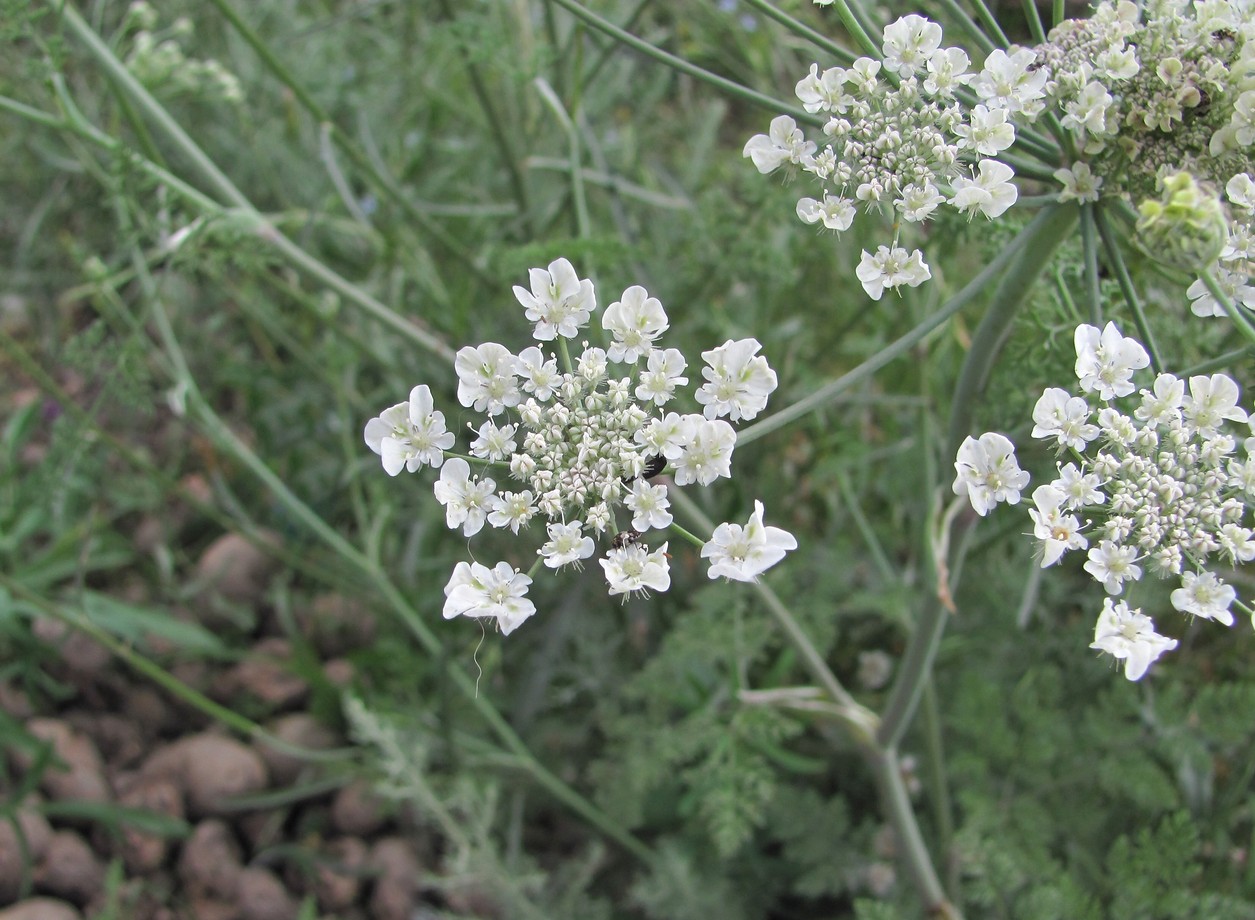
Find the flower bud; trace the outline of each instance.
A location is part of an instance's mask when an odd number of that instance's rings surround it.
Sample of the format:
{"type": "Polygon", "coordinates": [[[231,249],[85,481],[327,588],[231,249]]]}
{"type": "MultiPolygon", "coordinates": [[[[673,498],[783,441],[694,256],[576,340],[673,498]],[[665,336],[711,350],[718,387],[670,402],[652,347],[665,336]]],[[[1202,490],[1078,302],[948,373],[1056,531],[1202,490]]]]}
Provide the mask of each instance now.
{"type": "Polygon", "coordinates": [[[1186,171],[1163,177],[1159,199],[1147,199],[1140,205],[1137,229],[1139,245],[1155,259],[1186,271],[1197,271],[1208,268],[1217,261],[1228,237],[1226,221],[1219,197],[1209,188],[1186,171]]]}

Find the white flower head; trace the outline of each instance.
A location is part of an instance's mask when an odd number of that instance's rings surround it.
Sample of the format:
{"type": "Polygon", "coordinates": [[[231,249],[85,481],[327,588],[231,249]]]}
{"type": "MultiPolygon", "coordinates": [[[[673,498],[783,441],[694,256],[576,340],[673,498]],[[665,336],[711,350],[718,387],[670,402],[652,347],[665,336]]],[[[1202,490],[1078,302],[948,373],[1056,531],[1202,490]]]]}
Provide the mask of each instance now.
{"type": "Polygon", "coordinates": [[[990,219],[998,217],[1014,204],[1018,196],[1018,190],[1010,181],[1015,172],[1010,167],[997,160],[983,159],[978,163],[978,175],[971,179],[961,176],[955,178],[953,184],[955,192],[950,203],[959,210],[972,215],[978,210],[990,219]]]}
{"type": "Polygon", "coordinates": [[[1090,422],[1091,410],[1088,404],[1083,398],[1069,394],[1065,389],[1051,387],[1045,390],[1033,409],[1034,427],[1030,435],[1036,438],[1055,438],[1059,448],[1065,447],[1082,452],[1089,443],[1099,435],[1099,428],[1090,422]]]}
{"type": "Polygon", "coordinates": [[[492,510],[487,517],[488,524],[496,528],[509,527],[513,533],[518,534],[520,527],[526,527],[537,510],[533,494],[529,489],[517,493],[506,491],[492,498],[492,510]]]}
{"type": "Polygon", "coordinates": [[[952,486],[954,493],[959,496],[967,495],[978,515],[985,516],[998,502],[1019,503],[1021,490],[1027,486],[1030,478],[1029,473],[1020,469],[1014,453],[1014,445],[1006,436],[992,431],[981,435],[979,439],[968,436],[959,448],[955,464],[956,478],[952,486]]]}
{"type": "Polygon", "coordinates": [[[1215,374],[1210,376],[1194,376],[1189,379],[1189,395],[1182,398],[1181,405],[1186,422],[1194,430],[1205,436],[1216,435],[1223,420],[1247,422],[1247,413],[1237,405],[1240,393],[1236,383],[1225,374],[1215,374]]]}
{"type": "Polygon", "coordinates": [[[905,77],[924,70],[931,55],[939,47],[942,37],[942,30],[940,26],[919,15],[912,14],[901,17],[883,29],[883,43],[884,65],[887,70],[905,77]]]}
{"type": "Polygon", "coordinates": [[[535,612],[535,605],[525,596],[532,579],[504,562],[499,562],[492,570],[481,564],[462,561],[457,564],[450,580],[444,590],[447,599],[442,612],[445,619],[462,616],[495,618],[503,634],[509,634],[535,612]]]}
{"type": "Polygon", "coordinates": [[[608,351],[608,357],[611,362],[635,363],[641,356],[649,354],[653,347],[653,342],[670,326],[659,299],[649,296],[645,288],[635,284],[623,292],[622,299],[609,305],[602,317],[602,327],[613,335],[614,341],[608,351]]]}
{"type": "Polygon", "coordinates": [[[1255,211],[1255,178],[1246,173],[1238,173],[1228,180],[1226,184],[1226,194],[1230,202],[1234,207],[1248,211],[1255,211]]]}
{"type": "Polygon", "coordinates": [[[1103,177],[1095,175],[1087,162],[1079,161],[1070,166],[1054,170],[1053,177],[1063,185],[1063,190],[1059,195],[1059,202],[1074,200],[1081,203],[1098,201],[1099,191],[1103,183],[1103,177]]]}
{"type": "Polygon", "coordinates": [[[1127,580],[1141,580],[1142,568],[1136,564],[1138,556],[1136,547],[1123,545],[1110,540],[1102,540],[1099,545],[1090,549],[1084,568],[1097,581],[1101,583],[1108,594],[1117,595],[1123,592],[1123,582],[1127,580]]]}
{"type": "Polygon", "coordinates": [[[672,523],[673,517],[668,510],[670,505],[666,486],[661,484],[653,485],[643,478],[637,478],[632,482],[631,491],[625,498],[625,504],[633,513],[632,528],[643,533],[650,529],[665,529],[672,523]]]}
{"type": "Polygon", "coordinates": [[[533,268],[529,272],[531,292],[515,284],[513,291],[520,304],[524,306],[526,318],[536,323],[534,337],[540,341],[551,341],[558,335],[573,339],[589,321],[597,305],[592,281],[579,278],[571,263],[563,257],[549,264],[548,269],[533,268]]]}
{"type": "Polygon", "coordinates": [[[1106,401],[1132,393],[1135,388],[1131,381],[1133,372],[1149,365],[1149,357],[1141,344],[1132,338],[1123,336],[1114,323],[1109,322],[1101,332],[1095,327],[1085,324],[1078,325],[1074,337],[1076,355],[1075,373],[1083,390],[1087,392],[1097,391],[1100,398],[1106,401]]]}
{"type": "Polygon", "coordinates": [[[968,149],[981,156],[991,157],[1012,146],[1015,140],[1015,130],[1009,119],[1006,109],[997,108],[992,110],[984,105],[976,104],[969,114],[969,123],[956,125],[955,134],[960,138],[958,145],[960,149],[968,149]]]}
{"type": "Polygon", "coordinates": [[[736,433],[730,424],[720,419],[711,420],[700,416],[689,416],[693,421],[689,435],[678,456],[672,459],[676,485],[686,485],[695,482],[706,486],[719,477],[731,477],[730,462],[736,439],[736,433]]]}
{"type": "Polygon", "coordinates": [[[1197,573],[1188,571],[1183,573],[1181,587],[1171,593],[1171,601],[1176,610],[1215,620],[1227,626],[1233,626],[1234,618],[1230,608],[1236,597],[1236,591],[1232,586],[1225,584],[1214,574],[1210,572],[1197,573]]]}
{"type": "Polygon", "coordinates": [[[435,498],[446,507],[446,523],[451,530],[462,526],[464,536],[470,537],[481,530],[489,512],[493,510],[495,482],[491,479],[470,476],[470,468],[466,460],[454,457],[444,464],[440,478],[434,485],[435,498]]]}
{"type": "Polygon", "coordinates": [[[542,556],[547,567],[556,569],[569,564],[578,565],[580,560],[588,558],[593,554],[595,547],[593,539],[583,534],[581,521],[573,521],[568,523],[551,523],[547,525],[549,539],[538,551],[538,555],[542,556]]]}
{"type": "Polygon", "coordinates": [[[826,229],[842,232],[849,229],[856,215],[854,203],[844,196],[836,196],[825,191],[823,201],[807,197],[800,198],[796,206],[796,213],[801,220],[808,224],[822,223],[826,229]]]}
{"type": "Polygon", "coordinates": [[[531,394],[541,402],[547,401],[553,396],[555,389],[561,382],[561,375],[558,371],[556,358],[544,355],[539,347],[532,346],[525,349],[518,355],[517,372],[524,378],[522,386],[524,391],[531,394]]]}
{"type": "Polygon", "coordinates": [[[1041,567],[1045,568],[1057,562],[1066,551],[1077,549],[1085,549],[1089,541],[1080,533],[1081,523],[1075,515],[1065,513],[1062,508],[1066,501],[1067,495],[1053,485],[1042,485],[1035,489],[1032,496],[1035,508],[1029,509],[1029,513],[1034,522],[1034,536],[1042,542],[1042,556],[1041,567]]]}
{"type": "Polygon", "coordinates": [[[764,357],[756,355],[762,345],[756,339],[751,338],[735,341],[729,340],[718,348],[703,352],[702,356],[707,365],[702,372],[707,382],[696,392],[695,399],[704,407],[704,415],[709,419],[727,416],[733,420],[752,419],[765,408],[770,394],[777,388],[777,378],[764,357]]]}
{"type": "Polygon", "coordinates": [[[517,427],[514,423],[498,427],[492,420],[486,420],[477,431],[477,438],[470,444],[470,453],[475,457],[492,461],[503,461],[509,458],[517,447],[514,437],[517,427]]]}
{"type": "Polygon", "coordinates": [[[800,164],[808,157],[815,153],[816,146],[813,142],[805,140],[803,133],[792,117],[781,115],[772,120],[768,135],[757,134],[747,142],[742,155],[750,158],[760,173],[765,174],[772,172],[787,162],[796,165],[800,164]]]}
{"type": "Polygon", "coordinates": [[[518,371],[518,359],[500,344],[490,342],[477,346],[466,346],[459,350],[455,359],[455,370],[459,379],[458,399],[461,404],[492,416],[518,404],[521,398],[517,377],[518,371]]]}
{"type": "Polygon", "coordinates": [[[923,260],[922,252],[917,249],[909,253],[903,248],[880,245],[875,255],[863,250],[856,274],[866,293],[874,300],[879,300],[886,289],[892,290],[904,284],[914,288],[931,277],[930,270],[923,260]]]}
{"type": "Polygon", "coordinates": [[[797,548],[797,540],[784,529],[764,525],[762,519],[764,509],[762,502],[755,500],[753,513],[745,526],[724,522],[715,529],[710,540],[702,547],[701,556],[712,561],[708,576],[713,579],[721,577],[748,582],[757,581],[758,575],[782,560],[787,552],[797,548]]]}
{"type": "Polygon", "coordinates": [[[414,473],[425,464],[437,469],[443,464],[445,451],[453,447],[455,436],[446,430],[443,412],[435,410],[429,386],[421,385],[412,388],[408,402],[394,405],[366,423],[364,434],[365,442],[372,451],[381,456],[383,466],[388,475],[395,476],[404,468],[414,473]]]}
{"type": "Polygon", "coordinates": [[[663,456],[667,461],[676,461],[683,453],[685,448],[693,439],[698,423],[705,420],[701,415],[682,415],[672,412],[661,418],[655,418],[635,434],[635,441],[654,454],[663,456]]]}
{"type": "Polygon", "coordinates": [[[648,353],[646,368],[640,372],[638,385],[635,390],[635,394],[638,399],[652,402],[658,406],[664,405],[673,397],[676,387],[688,384],[688,378],[683,374],[688,362],[677,348],[669,348],[664,350],[654,349],[648,353]]]}
{"type": "Polygon", "coordinates": [[[1125,601],[1113,602],[1111,598],[1106,598],[1096,625],[1094,641],[1090,647],[1107,653],[1118,659],[1125,661],[1125,675],[1128,680],[1136,681],[1145,674],[1149,666],[1163,653],[1177,647],[1177,640],[1166,638],[1155,632],[1153,620],[1141,614],[1140,609],[1130,610],[1125,601]]]}
{"type": "Polygon", "coordinates": [[[650,590],[664,592],[671,586],[666,542],[652,553],[643,543],[631,543],[625,546],[609,550],[606,557],[599,561],[609,585],[608,593],[612,596],[619,594],[626,595],[635,592],[647,594],[650,590]]]}

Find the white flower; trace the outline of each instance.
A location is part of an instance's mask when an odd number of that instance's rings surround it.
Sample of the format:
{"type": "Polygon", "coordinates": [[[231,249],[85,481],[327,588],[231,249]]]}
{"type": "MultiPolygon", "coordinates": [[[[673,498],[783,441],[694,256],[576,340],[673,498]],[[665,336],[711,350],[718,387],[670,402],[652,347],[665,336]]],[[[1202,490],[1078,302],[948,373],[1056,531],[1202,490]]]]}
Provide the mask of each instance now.
{"type": "Polygon", "coordinates": [[[795,93],[805,110],[810,113],[825,111],[843,111],[851,99],[844,91],[844,69],[837,67],[829,68],[820,75],[817,64],[812,64],[808,75],[796,84],[795,93]]]}
{"type": "Polygon", "coordinates": [[[1059,202],[1074,200],[1081,203],[1098,201],[1099,191],[1103,184],[1103,178],[1094,174],[1087,162],[1078,161],[1069,168],[1061,168],[1054,171],[1053,177],[1065,187],[1059,195],[1059,202]]]}
{"type": "Polygon", "coordinates": [[[1083,451],[1088,443],[1098,436],[1100,429],[1089,421],[1091,410],[1087,402],[1081,397],[1073,396],[1063,389],[1051,387],[1045,390],[1033,409],[1033,418],[1035,425],[1031,433],[1032,437],[1039,438],[1055,437],[1060,447],[1068,447],[1077,451],[1083,451]]]}
{"type": "Polygon", "coordinates": [[[701,415],[682,415],[672,412],[660,419],[655,418],[635,434],[634,440],[654,453],[674,462],[681,456],[686,446],[692,439],[698,424],[705,420],[701,415]]]}
{"type": "Polygon", "coordinates": [[[477,431],[478,438],[470,444],[470,453],[475,457],[492,461],[504,461],[513,453],[517,446],[514,437],[517,427],[514,423],[499,427],[490,420],[486,420],[477,431]]]}
{"type": "Polygon", "coordinates": [[[1142,404],[1133,412],[1136,418],[1157,427],[1170,427],[1181,419],[1181,410],[1184,398],[1185,382],[1168,373],[1158,374],[1151,390],[1141,390],[1142,404]]]}
{"type": "Polygon", "coordinates": [[[785,530],[772,526],[764,526],[762,520],[764,508],[762,502],[755,500],[753,513],[745,526],[724,522],[715,529],[710,540],[702,547],[701,556],[712,560],[708,576],[713,579],[721,577],[748,582],[757,581],[757,576],[780,561],[787,552],[797,548],[797,540],[785,530]]]}
{"type": "Polygon", "coordinates": [[[571,263],[563,257],[549,264],[548,270],[536,268],[529,270],[530,292],[516,284],[512,289],[520,304],[524,306],[526,318],[536,323],[534,337],[540,341],[553,340],[558,334],[569,339],[577,336],[580,328],[589,322],[592,311],[597,308],[592,281],[579,279],[571,263]]]}
{"type": "Polygon", "coordinates": [[[1216,620],[1227,626],[1232,626],[1235,618],[1229,609],[1236,597],[1236,590],[1231,586],[1223,583],[1217,576],[1210,572],[1201,573],[1185,572],[1182,576],[1182,587],[1171,592],[1171,601],[1176,610],[1216,620]]]}
{"type": "Polygon", "coordinates": [[[463,459],[454,457],[444,464],[440,478],[434,485],[435,498],[446,507],[447,526],[452,530],[462,525],[464,536],[471,537],[482,528],[488,512],[493,510],[495,482],[490,479],[470,478],[469,464],[463,459]]]}
{"type": "Polygon", "coordinates": [[[883,29],[883,43],[884,65],[888,71],[907,77],[915,72],[924,70],[930,56],[939,47],[942,37],[942,30],[940,26],[915,13],[901,17],[883,29]]]}
{"type": "Polygon", "coordinates": [[[971,85],[978,95],[991,108],[1005,108],[1012,112],[1023,112],[1031,117],[1041,110],[1048,77],[1046,69],[1037,67],[1033,50],[1020,48],[1013,51],[1010,55],[1003,49],[996,49],[987,57],[982,71],[973,80],[971,85]]]}
{"type": "Polygon", "coordinates": [[[602,315],[602,327],[613,335],[615,341],[608,350],[608,359],[613,362],[635,363],[641,356],[650,353],[653,341],[670,326],[659,299],[649,296],[645,288],[634,284],[624,291],[621,300],[610,304],[602,315]]]}
{"type": "Polygon", "coordinates": [[[695,394],[696,401],[703,405],[705,418],[711,419],[727,415],[734,421],[753,418],[766,407],[769,395],[777,388],[777,378],[764,357],[756,356],[761,344],[755,339],[729,340],[719,347],[701,354],[708,366],[701,371],[707,381],[695,394]]]}
{"type": "MultiPolygon", "coordinates": [[[[1220,289],[1232,303],[1255,309],[1255,287],[1247,283],[1249,279],[1246,274],[1215,266],[1212,270],[1212,274],[1220,289]]],[[[1212,294],[1201,279],[1197,279],[1188,286],[1186,294],[1191,301],[1191,311],[1194,315],[1202,317],[1222,317],[1227,315],[1222,305],[1212,294]]]]}
{"type": "Polygon", "coordinates": [[[750,158],[760,173],[768,174],[787,162],[797,165],[816,151],[816,145],[812,142],[806,141],[802,132],[791,117],[782,115],[773,119],[770,125],[769,135],[756,135],[747,142],[742,155],[750,158]]]}
{"type": "Polygon", "coordinates": [[[736,433],[730,424],[722,420],[710,420],[699,417],[689,417],[697,419],[678,457],[673,459],[675,481],[677,485],[686,485],[695,482],[706,486],[719,477],[731,477],[730,461],[736,440],[736,433]]]}
{"type": "Polygon", "coordinates": [[[956,476],[952,489],[957,496],[967,495],[977,513],[984,517],[997,502],[1019,503],[1021,490],[1027,486],[1030,476],[1018,467],[1012,442],[1000,433],[986,432],[978,439],[968,436],[959,448],[955,464],[956,476]]]}
{"type": "Polygon", "coordinates": [[[524,379],[523,390],[531,394],[538,400],[542,402],[548,401],[553,395],[562,378],[557,368],[556,358],[545,356],[539,347],[532,346],[523,350],[518,356],[517,371],[524,379]]]}
{"type": "Polygon", "coordinates": [[[909,253],[903,248],[880,245],[874,256],[864,250],[856,274],[866,293],[874,300],[879,300],[885,289],[893,289],[905,284],[915,287],[932,277],[929,268],[923,261],[922,252],[917,249],[909,253]]]}
{"type": "Polygon", "coordinates": [[[1101,479],[1095,472],[1084,473],[1073,463],[1068,463],[1059,468],[1059,476],[1052,484],[1064,494],[1067,507],[1073,510],[1089,505],[1104,504],[1107,497],[1100,491],[1101,479]]]}
{"type": "Polygon", "coordinates": [[[1229,522],[1221,527],[1218,539],[1221,551],[1228,556],[1234,564],[1249,562],[1255,559],[1255,535],[1250,529],[1229,522]]]}
{"type": "Polygon", "coordinates": [[[856,210],[853,202],[843,196],[835,196],[825,191],[823,202],[807,197],[800,198],[796,206],[796,213],[801,220],[808,224],[822,222],[825,228],[841,232],[849,229],[856,215],[856,210]]]}
{"type": "Polygon", "coordinates": [[[925,91],[931,94],[944,97],[952,96],[957,88],[970,82],[974,75],[966,72],[971,60],[963,49],[955,47],[936,49],[929,57],[927,63],[928,74],[923,84],[925,91]]]}
{"type": "Polygon", "coordinates": [[[1092,81],[1086,85],[1078,96],[1065,104],[1065,114],[1061,120],[1062,126],[1085,131],[1094,134],[1106,134],[1106,122],[1107,114],[1115,100],[1102,84],[1097,81],[1092,81]]]}
{"type": "Polygon", "coordinates": [[[542,556],[547,567],[556,569],[569,564],[577,564],[581,560],[591,556],[595,548],[593,538],[583,535],[582,529],[583,525],[579,520],[566,523],[551,523],[547,525],[549,539],[538,551],[538,555],[542,556]]]}
{"type": "Polygon", "coordinates": [[[1118,659],[1125,659],[1125,675],[1128,680],[1138,680],[1144,675],[1150,664],[1164,652],[1177,648],[1177,640],[1166,638],[1155,632],[1153,620],[1140,613],[1140,609],[1130,611],[1125,601],[1114,602],[1106,597],[1103,609],[1096,624],[1094,641],[1090,647],[1107,653],[1118,659]]]}
{"type": "Polygon", "coordinates": [[[1096,581],[1101,582],[1108,594],[1116,595],[1122,593],[1124,580],[1140,580],[1142,573],[1142,568],[1134,563],[1137,558],[1137,549],[1132,546],[1124,546],[1109,540],[1102,540],[1098,546],[1090,549],[1084,568],[1096,581]]]}
{"type": "Polygon", "coordinates": [[[655,349],[648,353],[646,369],[640,372],[638,385],[635,390],[636,398],[645,401],[651,401],[658,406],[662,406],[671,399],[677,386],[687,384],[689,379],[682,374],[688,364],[679,349],[669,348],[665,350],[655,349]]]}
{"type": "Polygon", "coordinates": [[[488,523],[495,528],[509,527],[516,535],[520,528],[528,524],[537,511],[533,494],[529,489],[518,493],[506,491],[495,497],[492,503],[493,509],[487,516],[488,523]]]}
{"type": "Polygon", "coordinates": [[[665,591],[671,586],[667,554],[668,543],[664,543],[660,548],[651,553],[646,545],[635,543],[623,547],[609,550],[605,559],[598,560],[604,570],[611,596],[618,594],[626,595],[632,592],[665,591]]]}
{"type": "Polygon", "coordinates": [[[667,488],[663,485],[653,485],[643,478],[638,478],[632,482],[630,494],[625,497],[625,504],[633,513],[632,528],[643,533],[650,529],[664,529],[672,523],[673,517],[668,510],[670,504],[667,495],[667,488]]]}
{"type": "Polygon", "coordinates": [[[1083,390],[1088,392],[1096,391],[1105,402],[1132,393],[1135,389],[1130,379],[1135,370],[1148,366],[1149,358],[1144,348],[1134,339],[1122,336],[1115,324],[1109,321],[1101,332],[1095,327],[1083,323],[1076,328],[1074,339],[1076,354],[1075,373],[1083,390]]]}
{"type": "Polygon", "coordinates": [[[1044,485],[1036,488],[1032,496],[1035,508],[1028,510],[1034,522],[1034,536],[1042,542],[1043,553],[1041,567],[1045,568],[1056,563],[1065,551],[1086,548],[1089,542],[1080,532],[1081,523],[1075,515],[1062,513],[1060,506],[1068,497],[1054,485],[1044,485]]]}
{"type": "Polygon", "coordinates": [[[495,617],[503,634],[509,634],[535,612],[535,606],[525,595],[532,580],[503,561],[490,570],[481,563],[458,562],[450,580],[444,590],[446,597],[443,613],[445,620],[458,616],[495,617]]]}
{"type": "Polygon", "coordinates": [[[1226,183],[1226,194],[1231,204],[1235,207],[1244,210],[1255,210],[1255,181],[1249,173],[1237,173],[1226,183]]]}
{"type": "Polygon", "coordinates": [[[911,184],[903,188],[899,197],[894,203],[895,207],[901,212],[903,219],[909,222],[920,222],[926,220],[944,200],[932,182],[922,184],[911,184]]]}
{"type": "Polygon", "coordinates": [[[467,346],[459,350],[455,359],[455,370],[459,379],[458,398],[461,405],[492,415],[500,414],[506,408],[518,405],[521,398],[517,380],[518,359],[500,344],[489,342],[476,347],[467,346]]]}
{"type": "Polygon", "coordinates": [[[957,146],[961,149],[969,149],[981,156],[990,157],[1012,146],[1015,140],[1015,131],[1008,119],[1008,112],[1002,108],[991,110],[984,105],[979,104],[974,106],[969,115],[969,124],[961,123],[955,126],[954,132],[960,139],[957,146]]]}
{"type": "Polygon", "coordinates": [[[959,210],[971,214],[978,209],[990,219],[998,217],[1014,204],[1018,196],[1017,188],[1008,180],[1014,177],[1014,170],[997,160],[983,159],[978,164],[979,175],[972,180],[960,175],[953,180],[954,194],[950,203],[959,210]]]}
{"type": "Polygon", "coordinates": [[[1186,422],[1201,434],[1208,437],[1217,434],[1221,423],[1226,419],[1236,422],[1247,422],[1247,413],[1236,405],[1240,395],[1237,384],[1225,374],[1215,374],[1210,377],[1194,376],[1189,379],[1190,395],[1183,398],[1181,405],[1186,422]]]}
{"type": "Polygon", "coordinates": [[[411,389],[409,401],[392,406],[366,424],[364,434],[365,442],[372,451],[381,456],[383,466],[388,475],[395,476],[404,468],[414,473],[425,464],[437,469],[444,461],[444,451],[454,446],[455,436],[446,430],[443,412],[435,411],[429,386],[421,385],[411,389]]]}

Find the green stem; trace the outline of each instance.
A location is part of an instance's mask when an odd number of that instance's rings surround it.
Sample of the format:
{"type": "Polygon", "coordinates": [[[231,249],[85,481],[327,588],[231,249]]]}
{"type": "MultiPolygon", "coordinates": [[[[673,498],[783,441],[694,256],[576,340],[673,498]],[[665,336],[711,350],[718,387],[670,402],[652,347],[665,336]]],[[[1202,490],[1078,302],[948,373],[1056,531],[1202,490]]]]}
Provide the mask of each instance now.
{"type": "Polygon", "coordinates": [[[850,371],[788,407],[738,432],[737,445],[752,442],[801,418],[832,401],[842,393],[911,349],[959,311],[1010,263],[1024,247],[1035,241],[1043,226],[1054,219],[1057,208],[1046,207],[1005,248],[960,291],[938,310],[913,329],[850,371]]]}
{"type": "MultiPolygon", "coordinates": [[[[830,55],[837,61],[846,65],[853,63],[857,56],[822,34],[779,9],[767,0],[745,0],[746,5],[757,10],[766,16],[780,23],[796,35],[812,43],[830,55]]],[[[876,48],[875,53],[878,58],[880,49],[876,48]]]]}
{"type": "Polygon", "coordinates": [[[1094,218],[1095,206],[1091,201],[1081,205],[1082,248],[1084,263],[1084,271],[1090,320],[1092,324],[1101,327],[1103,323],[1103,318],[1097,246],[1096,223],[1094,218]]]}
{"type": "Polygon", "coordinates": [[[304,86],[296,80],[264,41],[226,0],[209,0],[253,50],[272,75],[290,91],[301,106],[318,122],[329,126],[332,140],[357,168],[387,194],[404,211],[411,221],[447,249],[462,266],[481,282],[488,280],[469,252],[450,234],[428,217],[400,188],[394,179],[383,172],[332,121],[329,114],[317,102],[304,86]]]}
{"type": "MultiPolygon", "coordinates": [[[[1016,260],[1004,276],[973,338],[952,399],[946,457],[953,457],[970,428],[974,406],[985,387],[1001,345],[1019,308],[1026,302],[1035,283],[1058,246],[1066,238],[1076,220],[1077,208],[1060,206],[1043,211],[1021,234],[1030,236],[1033,246],[1018,248],[1016,260]]],[[[950,521],[958,505],[954,504],[942,515],[931,548],[935,599],[930,599],[913,632],[883,714],[878,739],[883,747],[894,748],[900,743],[912,719],[930,672],[953,603],[949,596],[947,547],[950,521]]]]}
{"type": "MultiPolygon", "coordinates": [[[[294,265],[336,291],[379,321],[400,332],[435,355],[451,363],[454,351],[439,338],[411,321],[405,319],[309,255],[275,228],[233,184],[169,114],[134,77],[72,7],[54,3],[68,26],[79,38],[119,87],[127,92],[140,108],[172,141],[222,199],[228,202],[249,222],[256,236],[270,244],[294,265]]],[[[111,146],[116,150],[120,145],[115,141],[111,146]]]]}
{"type": "Polygon", "coordinates": [[[1006,48],[1013,44],[1002,29],[993,13],[982,0],[972,0],[975,8],[977,17],[980,21],[985,31],[995,39],[1001,47],[1006,48]]]}
{"type": "Polygon", "coordinates": [[[586,200],[579,133],[573,120],[551,86],[542,77],[537,77],[533,82],[542,98],[558,119],[568,141],[571,187],[575,210],[577,238],[586,240],[591,236],[592,228],[586,200]]]}
{"type": "Polygon", "coordinates": [[[1149,356],[1152,370],[1159,374],[1164,368],[1163,362],[1141,302],[1131,278],[1118,242],[1100,202],[1094,205],[1094,217],[1110,267],[1113,269],[1125,300],[1133,314],[1135,324],[1149,356]]]}
{"type": "Polygon", "coordinates": [[[800,108],[786,104],[775,98],[748,88],[728,79],[714,74],[633,35],[587,9],[575,0],[550,0],[589,25],[629,47],[680,72],[694,77],[746,101],[778,114],[788,114],[799,122],[819,126],[823,124],[822,120],[800,108]]]}
{"type": "Polygon", "coordinates": [[[951,18],[960,24],[963,29],[984,54],[987,55],[996,49],[996,45],[956,0],[940,0],[941,6],[949,13],[951,18]]]}
{"type": "Polygon", "coordinates": [[[1210,270],[1204,270],[1199,276],[1208,290],[1221,306],[1248,341],[1255,345],[1255,326],[1242,311],[1242,308],[1234,303],[1220,286],[1210,270]]]}
{"type": "Polygon", "coordinates": [[[835,9],[845,28],[865,54],[878,60],[882,60],[881,48],[865,29],[859,19],[846,0],[836,0],[832,5],[835,9]]]}
{"type": "Polygon", "coordinates": [[[952,858],[953,834],[953,811],[945,762],[943,727],[935,684],[931,677],[925,684],[922,712],[927,769],[928,794],[936,824],[937,848],[942,856],[945,876],[945,889],[951,897],[956,897],[958,890],[958,861],[952,858]]]}
{"type": "Polygon", "coordinates": [[[1035,0],[1020,0],[1025,19],[1035,44],[1044,44],[1046,40],[1046,34],[1036,5],[1035,0]]]}

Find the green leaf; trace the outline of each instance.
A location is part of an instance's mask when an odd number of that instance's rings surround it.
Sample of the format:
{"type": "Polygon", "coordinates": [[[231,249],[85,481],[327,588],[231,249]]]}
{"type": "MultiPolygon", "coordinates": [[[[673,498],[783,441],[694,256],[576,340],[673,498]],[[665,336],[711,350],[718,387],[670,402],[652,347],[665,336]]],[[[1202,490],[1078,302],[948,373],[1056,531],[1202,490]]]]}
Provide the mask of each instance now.
{"type": "Polygon", "coordinates": [[[85,592],[83,596],[83,609],[93,623],[120,639],[141,643],[153,637],[165,640],[177,646],[181,652],[212,657],[229,657],[229,649],[216,635],[198,624],[177,619],[167,612],[143,608],[103,594],[85,592]]]}

